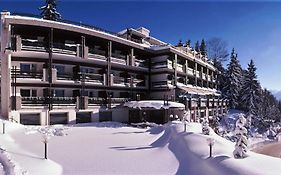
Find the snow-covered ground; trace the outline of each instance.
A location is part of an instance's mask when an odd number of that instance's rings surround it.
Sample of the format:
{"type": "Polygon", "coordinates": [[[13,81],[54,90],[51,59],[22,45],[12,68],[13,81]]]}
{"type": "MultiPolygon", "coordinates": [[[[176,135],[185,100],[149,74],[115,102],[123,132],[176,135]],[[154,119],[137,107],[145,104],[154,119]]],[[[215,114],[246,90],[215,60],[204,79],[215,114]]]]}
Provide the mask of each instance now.
{"type": "Polygon", "coordinates": [[[244,159],[234,159],[232,154],[235,144],[217,135],[211,130],[211,136],[202,135],[201,123],[188,123],[186,132],[183,131],[183,124],[180,122],[175,122],[160,126],[144,129],[127,126],[119,123],[107,122],[104,123],[97,123],[69,126],[63,131],[67,134],[63,136],[54,136],[49,140],[48,149],[49,160],[43,159],[44,155],[44,146],[42,142],[42,137],[40,133],[31,132],[39,129],[34,127],[27,129],[21,125],[8,123],[6,127],[7,129],[7,135],[0,134],[0,146],[5,147],[5,151],[23,172],[30,174],[50,174],[54,175],[59,174],[130,174],[173,174],[206,175],[212,174],[221,175],[248,174],[274,175],[281,173],[281,159],[248,152],[249,156],[244,159]],[[213,149],[213,157],[209,159],[209,148],[206,140],[211,137],[215,139],[215,143],[213,149]]]}

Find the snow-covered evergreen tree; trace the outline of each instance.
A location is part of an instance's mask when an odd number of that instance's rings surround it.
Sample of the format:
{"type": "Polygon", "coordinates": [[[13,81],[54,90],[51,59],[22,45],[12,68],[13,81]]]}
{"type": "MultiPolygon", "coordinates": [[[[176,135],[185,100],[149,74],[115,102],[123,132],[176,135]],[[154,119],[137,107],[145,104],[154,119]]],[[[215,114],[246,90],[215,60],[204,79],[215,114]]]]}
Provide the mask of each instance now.
{"type": "Polygon", "coordinates": [[[241,97],[243,108],[249,113],[253,115],[257,115],[258,113],[258,108],[260,103],[261,87],[257,79],[256,70],[253,60],[251,60],[245,73],[243,84],[242,93],[242,97],[241,97]]]}
{"type": "Polygon", "coordinates": [[[223,66],[220,60],[215,58],[213,60],[214,68],[215,66],[220,73],[217,77],[216,82],[218,84],[218,88],[222,93],[222,97],[226,98],[226,91],[227,83],[226,70],[223,66]]]}
{"type": "Polygon", "coordinates": [[[42,12],[41,13],[41,17],[42,15],[43,19],[53,20],[55,21],[60,18],[61,18],[60,12],[59,14],[56,9],[57,4],[56,6],[56,0],[46,0],[45,5],[39,8],[42,12]]]}
{"type": "Polygon", "coordinates": [[[231,59],[229,65],[228,63],[228,68],[226,74],[226,78],[227,78],[225,90],[227,98],[229,99],[230,108],[234,108],[234,109],[239,107],[239,100],[241,88],[242,74],[242,69],[240,65],[239,61],[237,58],[237,54],[236,54],[234,49],[233,48],[231,55],[231,59]]]}
{"type": "Polygon", "coordinates": [[[237,121],[236,122],[235,135],[236,133],[236,141],[235,150],[233,152],[235,158],[245,158],[247,155],[247,143],[248,145],[247,136],[247,129],[245,128],[246,120],[243,114],[239,114],[239,117],[237,121]]]}
{"type": "Polygon", "coordinates": [[[202,125],[202,133],[205,135],[209,135],[210,131],[208,118],[206,116],[203,118],[202,125]]]}
{"type": "Polygon", "coordinates": [[[200,51],[203,56],[207,56],[207,47],[204,39],[202,39],[200,46],[200,51]]]}
{"type": "Polygon", "coordinates": [[[271,92],[266,89],[263,89],[261,95],[261,103],[258,110],[258,114],[255,118],[253,122],[255,127],[258,127],[258,131],[263,134],[266,130],[267,131],[271,124],[276,123],[274,122],[279,122],[281,118],[281,112],[278,107],[278,100],[273,96],[271,92]]]}

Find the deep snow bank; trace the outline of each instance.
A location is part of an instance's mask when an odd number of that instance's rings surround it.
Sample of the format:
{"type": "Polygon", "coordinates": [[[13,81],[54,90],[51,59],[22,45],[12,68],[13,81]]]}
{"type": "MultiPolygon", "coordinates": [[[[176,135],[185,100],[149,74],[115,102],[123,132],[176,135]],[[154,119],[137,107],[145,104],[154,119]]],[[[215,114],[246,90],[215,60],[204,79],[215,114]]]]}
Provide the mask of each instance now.
{"type": "MultiPolygon", "coordinates": [[[[14,123],[5,120],[5,134],[0,133],[0,143],[1,147],[0,154],[0,163],[2,163],[4,172],[9,175],[17,175],[34,174],[38,174],[42,175],[47,174],[58,175],[62,174],[62,170],[61,166],[54,162],[50,160],[46,160],[36,155],[21,148],[17,143],[11,136],[14,132],[25,132],[26,127],[20,124],[14,123]]],[[[2,132],[2,125],[1,123],[0,128],[2,132]]],[[[32,145],[31,141],[28,145],[32,145]]],[[[21,138],[24,139],[26,138],[21,138]]]]}
{"type": "Polygon", "coordinates": [[[165,126],[165,132],[170,133],[169,148],[175,155],[179,162],[179,166],[177,174],[202,175],[208,174],[225,175],[225,174],[232,175],[241,174],[250,175],[248,174],[262,175],[266,174],[268,175],[273,174],[271,175],[279,174],[281,171],[280,162],[281,164],[281,159],[271,157],[257,154],[252,152],[248,152],[248,157],[244,159],[234,159],[232,153],[234,149],[234,143],[231,142],[215,134],[212,129],[209,136],[203,135],[201,129],[201,124],[197,123],[189,123],[187,127],[187,132],[183,131],[184,125],[178,122],[179,123],[172,123],[165,126]],[[210,137],[214,138],[215,142],[213,149],[213,157],[209,159],[209,148],[207,142],[207,138],[211,138],[210,137]],[[256,166],[258,165],[264,165],[262,166],[256,166]]]}

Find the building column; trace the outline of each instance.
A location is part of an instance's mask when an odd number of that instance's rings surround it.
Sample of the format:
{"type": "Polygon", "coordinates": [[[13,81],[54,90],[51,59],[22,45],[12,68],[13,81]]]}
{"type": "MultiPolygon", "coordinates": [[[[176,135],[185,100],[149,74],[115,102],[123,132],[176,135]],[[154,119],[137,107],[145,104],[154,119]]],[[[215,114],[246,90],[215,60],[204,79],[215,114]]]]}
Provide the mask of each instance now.
{"type": "Polygon", "coordinates": [[[206,77],[207,82],[206,80],[207,84],[207,88],[209,88],[209,77],[208,79],[209,75],[209,70],[208,66],[206,66],[207,72],[205,73],[207,74],[206,77]]]}
{"type": "Polygon", "coordinates": [[[204,68],[202,65],[201,67],[200,73],[201,71],[200,75],[201,74],[200,78],[201,76],[201,87],[203,87],[203,84],[204,82],[203,78],[204,74],[203,76],[204,70],[203,72],[204,68]]]}
{"type": "Polygon", "coordinates": [[[7,25],[6,26],[4,17],[10,15],[10,13],[8,12],[1,12],[1,30],[0,28],[1,34],[1,56],[1,76],[2,74],[1,81],[1,114],[2,118],[7,119],[9,118],[9,113],[11,110],[11,50],[9,49],[11,45],[10,41],[11,37],[11,25],[7,25]]]}
{"type": "MultiPolygon", "coordinates": [[[[197,86],[197,80],[198,82],[197,77],[197,62],[195,62],[195,70],[194,68],[195,74],[194,73],[195,77],[195,86],[197,86]]],[[[195,60],[194,59],[194,61],[195,61],[195,60]]]]}
{"type": "Polygon", "coordinates": [[[108,41],[107,48],[107,86],[111,86],[111,62],[112,46],[112,42],[110,41],[108,41]]]}
{"type": "Polygon", "coordinates": [[[214,87],[214,81],[213,83],[214,77],[214,71],[212,71],[211,76],[212,86],[212,90],[214,87]]]}
{"type": "Polygon", "coordinates": [[[185,60],[185,75],[186,73],[185,78],[185,85],[189,84],[188,83],[188,74],[187,76],[188,72],[188,60],[185,60]]]}
{"type": "Polygon", "coordinates": [[[175,54],[174,57],[174,84],[176,87],[177,83],[177,54],[175,54]]]}
{"type": "Polygon", "coordinates": [[[134,48],[131,48],[130,50],[129,63],[130,66],[134,66],[135,64],[135,59],[134,52],[134,48]]]}

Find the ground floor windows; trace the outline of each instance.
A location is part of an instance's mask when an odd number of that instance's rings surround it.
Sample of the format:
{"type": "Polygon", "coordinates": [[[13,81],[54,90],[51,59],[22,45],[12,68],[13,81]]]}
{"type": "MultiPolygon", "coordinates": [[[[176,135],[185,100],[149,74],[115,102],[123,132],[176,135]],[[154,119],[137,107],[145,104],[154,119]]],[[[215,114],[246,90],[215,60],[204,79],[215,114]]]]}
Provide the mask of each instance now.
{"type": "Polygon", "coordinates": [[[50,116],[50,125],[59,124],[67,124],[68,122],[68,117],[67,113],[51,113],[50,116]]]}
{"type": "Polygon", "coordinates": [[[87,123],[91,122],[91,112],[77,112],[76,115],[76,123],[87,123]]]}
{"type": "Polygon", "coordinates": [[[39,125],[41,124],[40,120],[41,122],[40,117],[40,113],[34,113],[36,114],[31,113],[27,113],[29,114],[20,114],[20,123],[26,125],[39,125]]]}

